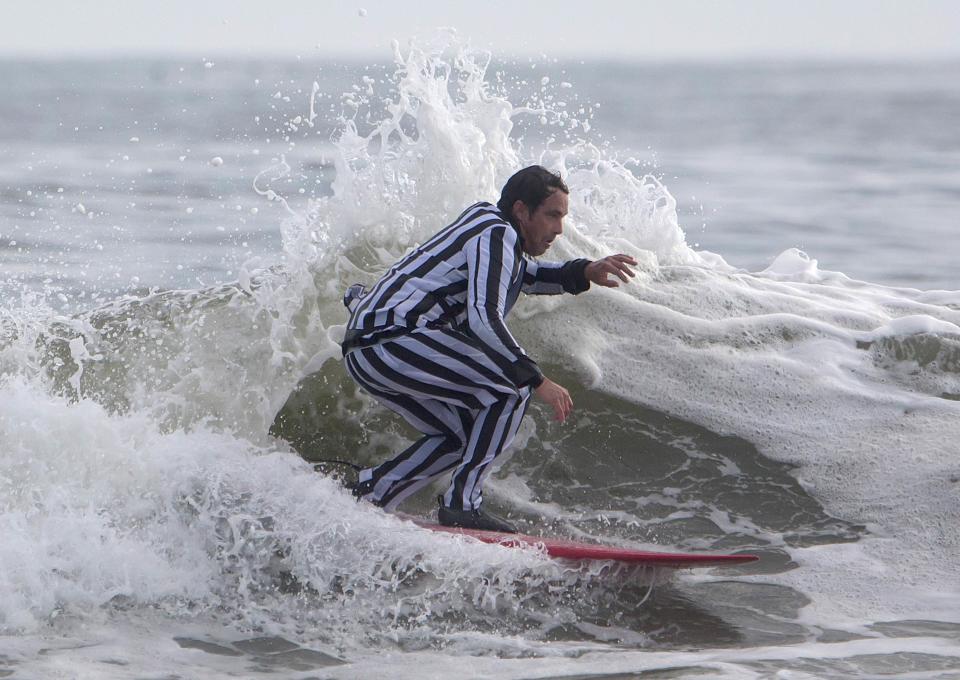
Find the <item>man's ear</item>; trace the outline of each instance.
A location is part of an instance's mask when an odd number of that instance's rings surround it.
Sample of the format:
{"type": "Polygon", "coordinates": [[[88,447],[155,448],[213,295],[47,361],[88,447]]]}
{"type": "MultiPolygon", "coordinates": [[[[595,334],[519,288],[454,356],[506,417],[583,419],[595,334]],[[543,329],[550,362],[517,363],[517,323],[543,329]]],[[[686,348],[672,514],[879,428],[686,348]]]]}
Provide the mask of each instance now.
{"type": "Polygon", "coordinates": [[[522,200],[517,199],[511,208],[511,213],[514,219],[518,224],[522,224],[529,220],[529,210],[526,204],[522,200]]]}

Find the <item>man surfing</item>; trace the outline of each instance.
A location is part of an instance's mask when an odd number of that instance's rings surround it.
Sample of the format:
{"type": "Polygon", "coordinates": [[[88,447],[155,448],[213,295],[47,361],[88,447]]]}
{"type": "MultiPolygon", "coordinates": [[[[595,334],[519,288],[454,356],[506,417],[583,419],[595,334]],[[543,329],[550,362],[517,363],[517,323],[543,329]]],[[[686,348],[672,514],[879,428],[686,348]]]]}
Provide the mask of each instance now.
{"type": "Polygon", "coordinates": [[[442,474],[452,471],[450,486],[439,500],[438,522],[445,526],[515,533],[514,525],[482,509],[482,484],[494,460],[510,445],[520,425],[532,392],[552,407],[557,421],[564,421],[574,407],[568,391],[545,376],[514,339],[503,321],[520,294],[579,294],[595,284],[612,288],[634,276],[635,259],[619,253],[594,261],[579,259],[561,263],[541,262],[531,258],[542,255],[562,233],[562,222],[568,211],[568,189],[561,177],[540,166],[530,166],[514,174],[506,183],[496,206],[484,201],[470,206],[451,224],[396,263],[368,292],[360,285],[351,286],[343,298],[351,313],[342,347],[346,369],[359,386],[404,418],[424,435],[411,446],[380,465],[361,470],[357,482],[349,486],[354,495],[390,511],[442,474]]]}

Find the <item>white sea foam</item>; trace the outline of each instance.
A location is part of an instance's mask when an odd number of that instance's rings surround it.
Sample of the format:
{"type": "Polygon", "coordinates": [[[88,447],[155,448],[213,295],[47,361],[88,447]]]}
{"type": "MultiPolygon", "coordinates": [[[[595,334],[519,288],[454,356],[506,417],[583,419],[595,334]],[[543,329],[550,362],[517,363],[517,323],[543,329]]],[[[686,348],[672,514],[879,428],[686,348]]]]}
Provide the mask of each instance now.
{"type": "Polygon", "coordinates": [[[683,267],[661,267],[655,276],[625,291],[597,292],[604,304],[577,298],[560,311],[533,316],[523,322],[524,329],[553,360],[561,363],[575,346],[572,363],[586,362],[590,375],[601,374],[595,384],[634,401],[686,417],[722,433],[737,434],[757,443],[764,455],[800,465],[797,473],[832,515],[882,528],[889,538],[864,544],[861,563],[828,557],[846,548],[822,548],[819,563],[784,577],[833,613],[838,609],[852,616],[925,616],[956,617],[956,572],[951,560],[958,547],[957,506],[952,500],[958,470],[953,443],[958,437],[957,403],[940,398],[941,391],[956,393],[960,374],[945,370],[934,380],[908,359],[886,365],[867,349],[858,348],[857,340],[945,331],[954,334],[958,313],[946,307],[936,310],[881,287],[770,283],[746,273],[729,273],[683,267]],[[909,585],[951,584],[937,607],[909,585]],[[881,573],[865,568],[879,559],[886,566],[881,573]],[[827,571],[831,588],[816,587],[827,571]]]}
{"type": "Polygon", "coordinates": [[[439,616],[455,602],[493,612],[519,608],[532,582],[553,580],[560,583],[581,577],[534,551],[502,548],[431,533],[362,505],[295,456],[252,447],[238,438],[202,427],[163,434],[147,414],[112,415],[88,399],[71,405],[15,380],[0,387],[0,438],[5,443],[0,476],[0,521],[4,549],[0,553],[0,628],[8,633],[35,630],[54,619],[106,618],[96,614],[100,606],[113,601],[152,606],[186,618],[225,609],[228,619],[242,615],[246,627],[291,615],[273,611],[273,581],[281,570],[322,595],[308,615],[313,622],[367,636],[374,621],[409,616],[404,600],[409,597],[439,616]],[[335,591],[350,602],[349,616],[322,596],[335,591]]]}

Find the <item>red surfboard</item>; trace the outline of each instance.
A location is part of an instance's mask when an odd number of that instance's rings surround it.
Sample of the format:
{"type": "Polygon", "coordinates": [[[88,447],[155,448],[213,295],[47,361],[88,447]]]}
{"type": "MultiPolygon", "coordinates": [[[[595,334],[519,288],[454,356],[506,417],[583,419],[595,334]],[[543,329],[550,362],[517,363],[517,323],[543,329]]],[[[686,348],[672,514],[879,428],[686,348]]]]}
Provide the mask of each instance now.
{"type": "Polygon", "coordinates": [[[543,548],[549,557],[574,560],[606,560],[668,568],[687,568],[725,566],[752,562],[759,559],[757,555],[744,554],[678,553],[648,551],[586,543],[562,539],[449,527],[414,519],[417,525],[432,531],[467,536],[489,544],[496,544],[508,547],[522,547],[543,548]]]}

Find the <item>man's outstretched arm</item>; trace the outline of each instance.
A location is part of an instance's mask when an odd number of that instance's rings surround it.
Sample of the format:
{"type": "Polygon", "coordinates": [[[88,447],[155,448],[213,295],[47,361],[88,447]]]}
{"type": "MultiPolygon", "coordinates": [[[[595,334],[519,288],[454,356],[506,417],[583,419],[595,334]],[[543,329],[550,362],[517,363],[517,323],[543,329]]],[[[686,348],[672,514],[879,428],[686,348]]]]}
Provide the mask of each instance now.
{"type": "Polygon", "coordinates": [[[523,293],[536,295],[570,293],[575,295],[588,290],[592,282],[605,287],[616,287],[620,283],[609,278],[610,274],[625,282],[636,275],[630,267],[637,265],[637,261],[631,256],[623,254],[616,254],[594,261],[579,259],[558,263],[527,260],[523,286],[523,293]]]}

